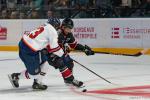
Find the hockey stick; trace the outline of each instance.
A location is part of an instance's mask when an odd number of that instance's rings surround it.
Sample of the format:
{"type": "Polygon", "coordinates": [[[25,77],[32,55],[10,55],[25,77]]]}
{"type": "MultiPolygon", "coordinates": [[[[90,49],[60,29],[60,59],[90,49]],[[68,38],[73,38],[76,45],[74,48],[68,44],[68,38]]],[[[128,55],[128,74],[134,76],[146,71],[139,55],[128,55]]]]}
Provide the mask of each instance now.
{"type": "Polygon", "coordinates": [[[145,54],[149,51],[149,48],[144,48],[142,51],[138,52],[135,54],[127,54],[117,53],[105,52],[94,51],[95,53],[106,54],[121,55],[126,56],[131,56],[138,57],[145,54]]]}
{"type": "Polygon", "coordinates": [[[106,79],[96,73],[88,68],[77,61],[73,59],[73,61],[81,66],[86,69],[100,78],[104,80],[109,83],[114,84],[112,83],[106,79]]]}
{"type": "Polygon", "coordinates": [[[95,53],[104,54],[109,54],[116,55],[129,56],[135,56],[135,54],[128,54],[116,53],[107,52],[103,52],[95,51],[95,53]]]}

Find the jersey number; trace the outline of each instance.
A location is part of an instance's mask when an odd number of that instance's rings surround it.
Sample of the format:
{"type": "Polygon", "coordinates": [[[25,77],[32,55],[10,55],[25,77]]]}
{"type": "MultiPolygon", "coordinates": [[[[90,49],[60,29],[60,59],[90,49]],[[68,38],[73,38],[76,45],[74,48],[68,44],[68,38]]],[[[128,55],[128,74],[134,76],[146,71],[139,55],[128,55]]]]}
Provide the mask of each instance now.
{"type": "Polygon", "coordinates": [[[30,33],[29,36],[32,40],[33,39],[37,37],[38,35],[44,31],[44,27],[40,27],[36,30],[35,31],[35,32],[30,33]]]}

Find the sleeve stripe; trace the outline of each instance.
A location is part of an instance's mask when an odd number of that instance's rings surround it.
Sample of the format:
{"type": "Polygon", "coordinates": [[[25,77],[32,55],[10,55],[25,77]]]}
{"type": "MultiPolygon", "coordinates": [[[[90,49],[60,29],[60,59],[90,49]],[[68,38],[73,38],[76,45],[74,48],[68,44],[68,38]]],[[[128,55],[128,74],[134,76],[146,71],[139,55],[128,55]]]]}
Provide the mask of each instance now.
{"type": "Polygon", "coordinates": [[[71,48],[75,48],[77,45],[77,41],[76,41],[72,43],[68,43],[71,48]]]}
{"type": "Polygon", "coordinates": [[[67,43],[70,44],[76,44],[78,42],[76,41],[72,42],[74,43],[67,43]]]}
{"type": "Polygon", "coordinates": [[[59,46],[55,48],[52,48],[51,50],[50,46],[47,46],[48,50],[48,52],[55,52],[61,49],[61,47],[59,46]]]}

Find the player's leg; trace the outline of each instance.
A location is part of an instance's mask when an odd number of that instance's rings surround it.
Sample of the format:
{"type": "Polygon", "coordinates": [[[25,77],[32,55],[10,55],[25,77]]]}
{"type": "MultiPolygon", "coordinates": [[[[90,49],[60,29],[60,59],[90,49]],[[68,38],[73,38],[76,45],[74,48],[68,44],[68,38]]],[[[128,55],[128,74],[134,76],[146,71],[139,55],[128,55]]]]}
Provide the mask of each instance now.
{"type": "MultiPolygon", "coordinates": [[[[19,78],[20,80],[19,76],[24,76],[22,75],[28,76],[26,74],[27,70],[25,70],[20,73],[13,73],[8,75],[10,81],[13,87],[18,88],[19,86],[19,78]]],[[[19,56],[24,63],[26,63],[23,61],[25,61],[24,57],[24,53],[23,55],[21,48],[19,48],[19,56]]],[[[28,78],[27,77],[27,79],[28,79],[28,78]]]]}
{"type": "MultiPolygon", "coordinates": [[[[65,66],[69,67],[68,68],[71,72],[73,75],[73,69],[74,65],[73,61],[69,55],[65,55],[67,56],[63,55],[62,58],[65,65],[65,66]]],[[[64,81],[67,85],[68,83],[68,81],[64,79],[64,81]]],[[[69,83],[70,85],[70,82],[69,83]]]]}
{"type": "MultiPolygon", "coordinates": [[[[36,56],[25,55],[25,52],[23,58],[23,60],[21,56],[21,60],[22,59],[25,65],[27,70],[22,71],[21,73],[11,73],[13,74],[9,75],[9,78],[11,82],[14,87],[19,87],[19,79],[33,79],[31,78],[36,79],[41,81],[42,74],[41,76],[40,72],[41,73],[40,63],[39,65],[39,59],[37,59],[38,57],[38,55],[36,56]]],[[[34,87],[41,89],[45,89],[47,88],[46,86],[42,86],[39,81],[38,81],[36,85],[34,83],[34,87]]]]}
{"type": "Polygon", "coordinates": [[[64,80],[65,81],[68,83],[73,85],[77,87],[82,87],[83,86],[83,82],[81,81],[75,80],[74,76],[73,75],[71,70],[65,65],[64,60],[60,57],[58,57],[58,56],[54,54],[50,54],[48,59],[48,63],[53,66],[55,66],[55,68],[58,68],[61,73],[64,80]]]}
{"type": "Polygon", "coordinates": [[[33,89],[39,89],[39,85],[41,88],[45,89],[44,88],[46,89],[48,87],[46,85],[42,83],[43,78],[46,74],[48,69],[47,65],[46,67],[44,62],[43,64],[40,65],[41,71],[39,74],[40,74],[38,78],[35,78],[32,86],[33,89]],[[42,86],[43,87],[41,87],[41,86],[42,86]]]}
{"type": "Polygon", "coordinates": [[[71,71],[72,73],[73,71],[74,64],[72,58],[68,55],[65,56],[64,54],[62,58],[63,59],[65,66],[67,66],[71,71]]]}
{"type": "Polygon", "coordinates": [[[41,66],[40,64],[42,60],[41,59],[40,52],[27,52],[27,50],[25,51],[21,49],[19,49],[20,51],[19,50],[19,55],[21,59],[24,63],[26,67],[27,70],[20,72],[22,73],[16,73],[18,74],[13,73],[13,74],[9,75],[9,80],[10,78],[11,83],[13,83],[13,86],[18,87],[19,87],[18,79],[19,80],[21,78],[28,79],[33,78],[37,80],[37,83],[34,89],[39,89],[43,90],[47,89],[47,86],[42,84],[41,85],[41,80],[44,75],[42,74],[41,73],[41,66]],[[14,78],[13,75],[15,74],[17,76],[14,76],[19,78],[14,78]],[[17,82],[17,86],[16,84],[17,82]]]}

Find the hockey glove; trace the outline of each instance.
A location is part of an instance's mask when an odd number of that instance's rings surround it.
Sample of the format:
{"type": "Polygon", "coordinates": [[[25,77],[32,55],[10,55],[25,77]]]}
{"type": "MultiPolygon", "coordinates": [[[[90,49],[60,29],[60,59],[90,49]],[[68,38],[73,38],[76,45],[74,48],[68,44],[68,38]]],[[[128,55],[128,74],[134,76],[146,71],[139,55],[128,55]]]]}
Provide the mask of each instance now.
{"type": "Polygon", "coordinates": [[[92,51],[92,50],[89,46],[85,45],[84,50],[84,51],[87,56],[92,55],[94,55],[94,51],[92,51]]]}
{"type": "Polygon", "coordinates": [[[49,54],[48,53],[47,49],[45,48],[41,50],[41,53],[45,55],[49,54]]]}
{"type": "Polygon", "coordinates": [[[140,52],[137,53],[132,56],[138,57],[142,55],[142,53],[140,52]]]}
{"type": "Polygon", "coordinates": [[[52,66],[56,69],[60,66],[60,61],[59,61],[61,57],[58,56],[52,53],[49,53],[46,48],[45,48],[41,50],[42,55],[45,55],[46,59],[48,62],[48,64],[52,66]]]}
{"type": "Polygon", "coordinates": [[[62,58],[52,53],[49,53],[48,56],[48,60],[47,60],[49,64],[50,65],[54,67],[56,69],[60,67],[64,66],[62,58]]]}
{"type": "Polygon", "coordinates": [[[63,49],[65,54],[70,53],[70,47],[68,45],[64,45],[63,49]]]}

